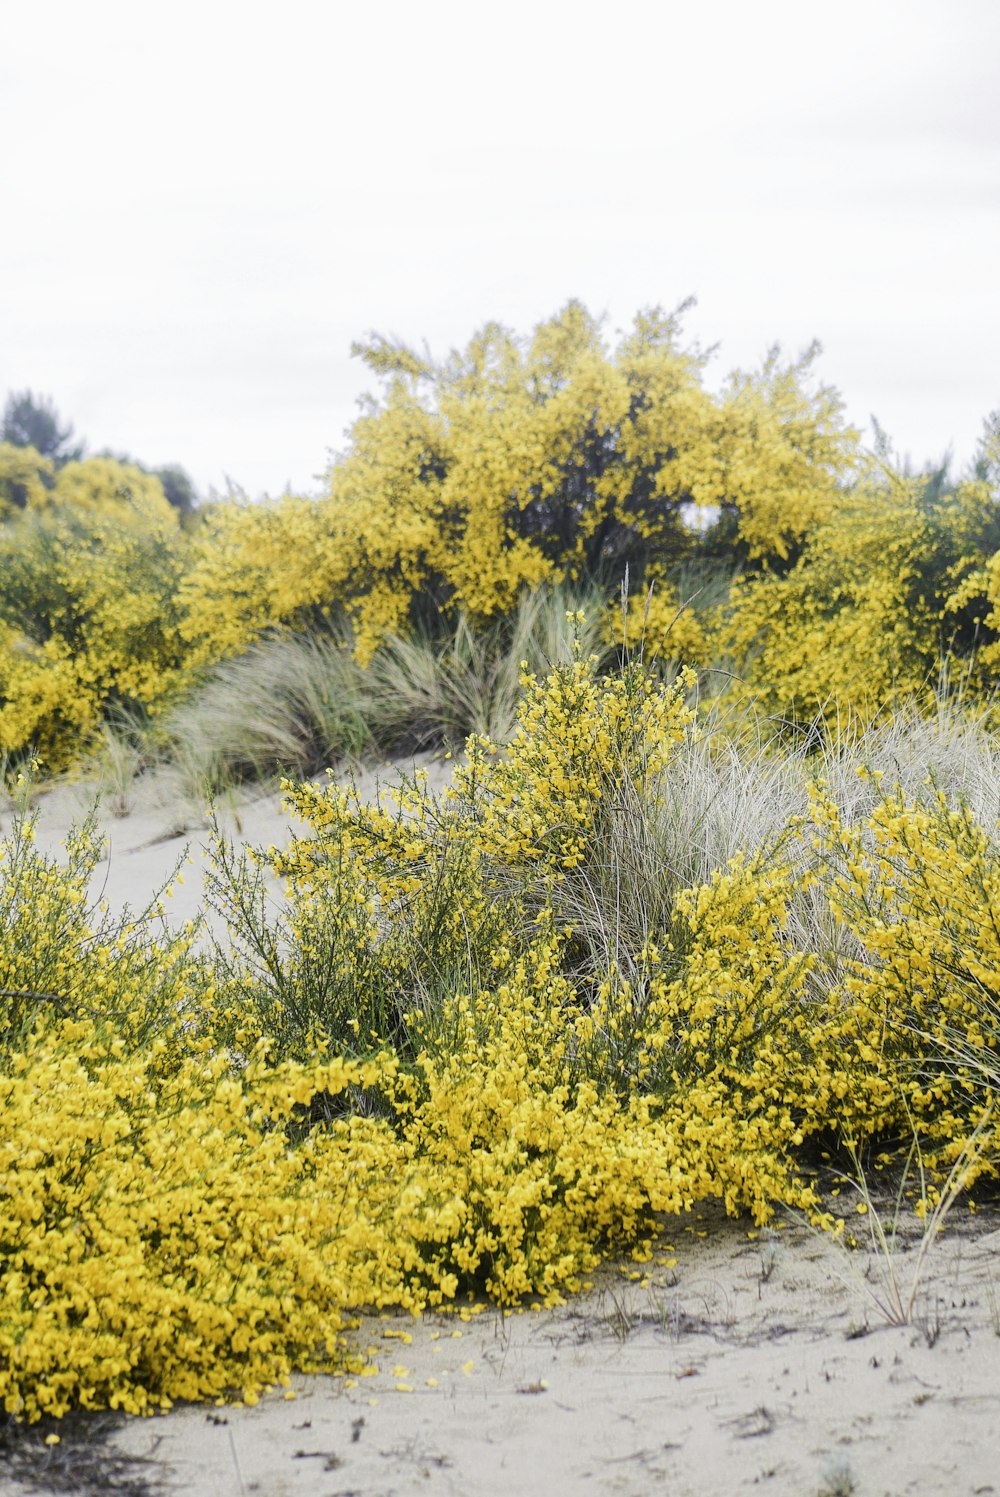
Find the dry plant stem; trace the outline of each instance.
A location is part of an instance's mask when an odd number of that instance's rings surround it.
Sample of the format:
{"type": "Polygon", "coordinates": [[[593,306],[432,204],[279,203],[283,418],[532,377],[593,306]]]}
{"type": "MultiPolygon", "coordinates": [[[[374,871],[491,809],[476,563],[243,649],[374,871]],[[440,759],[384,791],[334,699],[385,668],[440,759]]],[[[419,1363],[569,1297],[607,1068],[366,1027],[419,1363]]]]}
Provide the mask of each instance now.
{"type": "Polygon", "coordinates": [[[920,1203],[925,1212],[930,1199],[919,1143],[915,1134],[897,1195],[891,1222],[887,1230],[884,1220],[872,1199],[866,1176],[854,1151],[855,1178],[850,1182],[859,1192],[868,1223],[872,1248],[882,1263],[882,1293],[865,1283],[866,1295],[889,1325],[906,1325],[911,1323],[928,1255],[942,1229],[946,1218],[992,1139],[991,1123],[994,1110],[992,1104],[983,1114],[971,1136],[966,1140],[928,1214],[924,1215],[924,1227],[908,1288],[904,1288],[897,1272],[896,1240],[903,1197],[912,1162],[916,1158],[920,1184],[920,1203]]]}
{"type": "Polygon", "coordinates": [[[995,1287],[991,1278],[987,1290],[987,1300],[990,1311],[991,1324],[995,1335],[1000,1336],[1000,1306],[995,1287]]]}

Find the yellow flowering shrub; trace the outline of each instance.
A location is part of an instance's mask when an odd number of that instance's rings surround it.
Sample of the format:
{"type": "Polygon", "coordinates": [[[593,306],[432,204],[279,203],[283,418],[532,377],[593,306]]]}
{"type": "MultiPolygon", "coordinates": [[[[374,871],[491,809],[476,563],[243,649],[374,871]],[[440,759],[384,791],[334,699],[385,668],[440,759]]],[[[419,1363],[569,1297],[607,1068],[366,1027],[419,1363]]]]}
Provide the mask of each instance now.
{"type": "Polygon", "coordinates": [[[977,605],[977,620],[988,632],[976,662],[989,680],[995,674],[1000,663],[1000,551],[997,551],[978,569],[967,577],[951,596],[949,603],[951,607],[959,608],[977,605]]]}
{"type": "MultiPolygon", "coordinates": [[[[368,1217],[352,1227],[351,1191],[370,1149],[359,1120],[348,1166],[340,1161],[345,1142],[331,1138],[318,1165],[310,1138],[293,1150],[275,1120],[290,1118],[319,1088],[329,1095],[366,1082],[368,1071],[330,1059],[304,1076],[301,1068],[269,1065],[261,1044],[235,1069],[232,1054],[213,1040],[214,991],[211,967],[191,953],[192,933],[158,934],[153,916],[117,921],[89,903],[88,888],[101,847],[93,823],[70,836],[65,867],[35,850],[33,820],[21,818],[0,847],[0,1406],[21,1419],[104,1405],[139,1412],[182,1398],[255,1393],[296,1361],[327,1360],[336,1346],[346,1294],[335,1263],[322,1254],[325,1241],[335,1235],[344,1260],[355,1254],[357,1292],[370,1299],[378,1290],[365,1276],[378,1191],[371,1190],[368,1217]]],[[[386,1058],[379,1073],[391,1077],[393,1061],[386,1058]]]]}
{"type": "Polygon", "coordinates": [[[618,780],[643,781],[663,769],[694,717],[683,696],[692,679],[683,675],[675,686],[663,687],[640,666],[626,666],[620,673],[597,678],[594,658],[555,670],[541,684],[530,673],[524,677],[526,692],[506,754],[500,758],[498,746],[481,737],[468,740],[467,762],[456,771],[450,796],[468,800],[474,808],[477,841],[484,853],[511,868],[537,866],[556,873],[579,865],[599,828],[608,788],[618,780]]]}
{"type": "Polygon", "coordinates": [[[44,504],[54,483],[54,470],[52,462],[30,447],[26,448],[6,442],[0,442],[0,523],[9,521],[21,511],[44,504]]]}
{"type": "Polygon", "coordinates": [[[370,400],[352,430],[350,447],[330,469],[327,494],[315,504],[287,497],[264,506],[224,506],[203,531],[201,550],[184,587],[187,632],[200,656],[243,646],[264,628],[300,622],[322,609],[343,609],[354,624],[359,657],[368,659],[380,640],[436,609],[461,610],[482,621],[511,610],[523,590],[550,581],[619,571],[628,560],[640,571],[654,559],[675,566],[695,545],[684,514],[693,505],[730,515],[746,555],[783,557],[829,509],[839,484],[857,463],[856,434],[843,424],[841,406],[831,390],[809,386],[811,357],[785,366],[773,354],[759,375],[734,377],[723,396],[713,396],[700,383],[705,357],[679,349],[680,315],[644,312],[613,351],[584,307],[572,303],[523,340],[493,323],[439,365],[379,338],[357,350],[384,383],[383,396],[370,400]]]}
{"type": "Polygon", "coordinates": [[[844,425],[842,400],[831,386],[810,390],[808,382],[821,348],[814,343],[798,360],[783,364],[778,347],[771,348],[759,372],[736,371],[728,380],[698,443],[678,453],[678,475],[696,505],[719,508],[735,529],[741,547],[751,560],[787,561],[807,535],[830,516],[839,487],[856,476],[862,466],[857,431],[844,425]]]}
{"type": "Polygon", "coordinates": [[[963,577],[946,604],[948,612],[964,618],[980,648],[975,663],[982,673],[983,683],[988,690],[1000,659],[1000,497],[1000,409],[985,421],[974,470],[978,497],[991,543],[981,548],[980,565],[963,577]]]}
{"type": "Polygon", "coordinates": [[[191,1057],[165,1076],[156,1074],[163,1040],[140,1051],[127,1050],[88,1020],[40,1025],[0,1074],[0,1212],[4,1225],[0,1255],[0,1406],[21,1419],[62,1414],[72,1407],[115,1407],[141,1413],[177,1400],[238,1394],[250,1399],[296,1365],[329,1364],[336,1351],[345,1302],[344,1260],[378,1261],[371,1219],[354,1211],[364,1153],[327,1134],[292,1147],[275,1122],[319,1086],[331,1094],[365,1078],[364,1067],[334,1061],[304,1077],[289,1067],[260,1074],[256,1063],[234,1078],[227,1056],[191,1057]]]}
{"type": "Polygon", "coordinates": [[[17,814],[11,831],[0,842],[0,1053],[17,1048],[48,1010],[76,1020],[85,1016],[113,1023],[134,1048],[155,1032],[176,1033],[178,1025],[190,1020],[196,1006],[186,995],[189,988],[201,995],[211,987],[202,962],[193,956],[191,930],[168,936],[152,924],[160,900],[154,890],[148,910],[125,922],[92,905],[89,889],[103,850],[103,838],[92,815],[69,832],[61,861],[39,851],[35,844],[37,814],[17,814]]]}
{"type": "MultiPolygon", "coordinates": [[[[713,1165],[735,1174],[722,1131],[707,1114],[689,1119],[686,1132],[639,1095],[624,1103],[571,1072],[572,1012],[540,949],[518,967],[511,984],[450,1005],[447,1050],[436,1027],[434,1051],[421,1051],[403,1076],[390,1056],[268,1065],[263,1044],[236,1075],[226,1054],[192,1055],[167,1068],[163,1038],[132,1051],[85,1019],[41,1024],[0,1072],[0,1193],[5,1229],[0,1254],[0,1404],[28,1420],[80,1406],[143,1412],[183,1399],[256,1395],[294,1369],[351,1365],[344,1324],[353,1308],[394,1305],[411,1310],[452,1300],[460,1288],[478,1289],[504,1304],[538,1292],[551,1302],[572,1291],[609,1248],[650,1235],[660,1213],[678,1211],[719,1188],[713,1165]],[[317,1093],[345,1101],[347,1114],[298,1135],[295,1121],[317,1093]],[[395,1121],[351,1114],[351,1099],[374,1085],[392,1100],[395,1121]]],[[[748,1196],[745,1168],[731,1186],[734,1199],[748,1196]]]]}
{"type": "Polygon", "coordinates": [[[769,711],[791,720],[825,719],[832,725],[845,715],[863,723],[894,702],[910,699],[929,701],[949,650],[961,657],[977,644],[976,621],[961,616],[960,585],[980,561],[996,515],[996,503],[987,485],[972,481],[937,499],[927,497],[925,482],[889,474],[884,482],[862,486],[839,496],[827,519],[809,534],[800,558],[789,571],[749,574],[733,587],[727,614],[714,641],[720,654],[732,661],[740,682],[769,711]]]}
{"type": "MultiPolygon", "coordinates": [[[[988,684],[1000,661],[1000,526],[996,520],[996,499],[993,500],[993,545],[987,548],[991,553],[978,568],[963,578],[948,603],[949,611],[972,613],[972,627],[982,626],[985,636],[978,660],[988,684]]],[[[975,469],[985,506],[990,507],[990,497],[1000,495],[1000,410],[995,410],[985,421],[975,469]]]]}
{"type": "Polygon", "coordinates": [[[343,592],[353,567],[351,550],[328,524],[328,516],[319,502],[287,495],[282,500],[252,504],[233,501],[213,506],[192,537],[189,562],[178,588],[181,628],[191,665],[196,667],[239,652],[268,629],[283,623],[302,624],[314,614],[330,609],[343,592]]]}
{"type": "MultiPolygon", "coordinates": [[[[97,846],[91,827],[71,838],[65,869],[36,853],[26,820],[0,850],[0,1404],[19,1419],[106,1405],[140,1413],[180,1398],[254,1397],[295,1368],[350,1365],[349,1316],[366,1305],[419,1310],[472,1290],[506,1305],[533,1293],[553,1302],[574,1289],[607,1251],[650,1238],[662,1218],[712,1196],[764,1222],[778,1201],[824,1216],[801,1155],[809,1140],[883,1141],[916,1127],[931,1169],[944,1169],[992,1105],[1000,1043],[1000,947],[993,929],[1000,888],[997,841],[959,805],[873,793],[866,813],[849,820],[823,788],[774,845],[746,851],[697,887],[679,886],[644,928],[631,924],[620,880],[606,906],[603,944],[589,930],[613,817],[662,796],[693,720],[680,686],[665,686],[637,664],[608,677],[580,658],[543,680],[530,679],[508,752],[474,739],[468,764],[442,799],[417,776],[379,806],[332,787],[289,786],[290,801],[307,826],[287,851],[240,855],[218,842],[210,897],[230,923],[229,939],[210,957],[192,956],[192,931],[170,939],[142,921],[108,922],[85,897],[97,846]],[[809,941],[802,911],[821,900],[833,925],[825,947],[809,941]],[[286,881],[284,918],[269,926],[270,869],[286,881]]],[[[979,1171],[997,1169],[996,1133],[986,1136],[979,1171]]]]}
{"type": "Polygon", "coordinates": [[[690,599],[681,597],[677,589],[662,577],[655,566],[646,572],[643,593],[628,595],[624,617],[621,606],[611,605],[608,609],[606,639],[627,650],[640,653],[645,660],[676,660],[688,665],[699,666],[707,665],[711,658],[711,622],[707,626],[690,599]]]}
{"type": "MultiPolygon", "coordinates": [[[[88,485],[79,500],[31,508],[13,524],[0,528],[0,748],[9,752],[34,748],[48,766],[58,766],[80,749],[108,703],[115,701],[155,708],[180,682],[186,647],[180,635],[179,586],[184,567],[186,541],[157,481],[140,476],[150,486],[118,500],[88,485]]],[[[70,470],[88,465],[70,463],[61,471],[56,489],[70,470]]]]}
{"type": "MultiPolygon", "coordinates": [[[[826,867],[831,910],[855,940],[856,955],[843,955],[836,999],[841,1011],[830,1031],[839,1053],[824,1064],[849,1072],[851,1095],[841,1113],[845,1129],[862,1133],[882,1113],[904,1129],[916,1119],[922,1132],[949,1158],[955,1156],[994,1101],[1000,1045],[1000,939],[995,918],[1000,895],[1000,853],[993,833],[978,824],[965,805],[951,805],[940,791],[925,804],[912,804],[897,790],[884,795],[861,824],[847,825],[826,791],[815,790],[812,816],[815,844],[826,867]]],[[[997,1170],[996,1140],[979,1160],[977,1171],[997,1170]]]]}
{"type": "Polygon", "coordinates": [[[104,512],[117,513],[129,509],[148,514],[159,512],[162,519],[170,507],[159,479],[133,464],[108,457],[93,457],[67,462],[56,473],[54,485],[34,507],[56,506],[82,512],[104,512]]]}
{"type": "Polygon", "coordinates": [[[39,645],[20,630],[0,622],[0,752],[10,753],[38,746],[47,754],[53,751],[57,762],[68,753],[70,744],[82,742],[94,721],[94,704],[92,698],[81,690],[71,653],[58,638],[49,638],[39,645]]]}

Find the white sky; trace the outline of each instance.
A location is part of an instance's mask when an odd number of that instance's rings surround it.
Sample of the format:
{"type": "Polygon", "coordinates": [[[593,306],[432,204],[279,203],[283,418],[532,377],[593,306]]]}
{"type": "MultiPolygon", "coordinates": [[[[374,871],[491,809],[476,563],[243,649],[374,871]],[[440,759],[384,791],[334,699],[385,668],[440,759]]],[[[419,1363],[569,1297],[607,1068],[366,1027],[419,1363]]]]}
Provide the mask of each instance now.
{"type": "Polygon", "coordinates": [[[622,328],[638,307],[699,298],[686,326],[703,343],[721,343],[709,380],[758,361],[773,340],[794,354],[816,336],[825,344],[819,373],[841,390],[858,425],[873,413],[918,464],[951,448],[960,465],[971,457],[985,415],[1000,405],[1000,3],[996,0],[723,0],[677,3],[433,0],[136,3],[131,0],[4,0],[0,41],[0,392],[27,387],[48,395],[91,445],[129,451],[148,464],[181,462],[203,492],[230,476],[250,493],[311,490],[373,381],[348,348],[372,328],[445,353],[493,318],[523,333],[575,296],[622,328]]]}

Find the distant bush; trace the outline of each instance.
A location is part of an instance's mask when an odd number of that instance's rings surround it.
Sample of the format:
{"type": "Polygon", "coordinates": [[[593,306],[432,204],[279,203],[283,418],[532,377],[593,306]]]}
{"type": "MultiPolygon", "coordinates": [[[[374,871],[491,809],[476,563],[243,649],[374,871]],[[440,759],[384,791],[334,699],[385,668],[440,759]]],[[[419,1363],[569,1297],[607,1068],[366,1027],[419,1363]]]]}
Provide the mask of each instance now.
{"type": "Polygon", "coordinates": [[[82,749],[109,704],[133,703],[152,708],[176,685],[185,660],[178,600],[186,546],[175,515],[155,480],[135,476],[107,460],[96,459],[64,466],[53,491],[0,531],[0,748],[9,752],[33,747],[48,766],[59,766],[82,749]]]}
{"type": "Polygon", "coordinates": [[[675,568],[692,553],[696,537],[684,520],[691,507],[717,513],[733,533],[734,556],[787,558],[829,507],[858,458],[855,433],[843,424],[841,403],[829,388],[809,388],[813,352],[786,366],[773,354],[758,375],[735,375],[721,396],[711,395],[701,383],[704,356],[680,349],[680,314],[644,313],[612,352],[582,305],[572,303],[524,340],[493,324],[439,365],[377,337],[357,350],[385,385],[353,427],[349,449],[330,469],[328,493],[317,505],[290,498],[268,506],[226,507],[211,517],[185,593],[195,650],[237,649],[265,628],[342,608],[351,621],[362,660],[388,635],[401,635],[440,609],[486,620],[511,611],[522,591],[551,581],[599,579],[614,590],[628,562],[636,588],[652,560],[675,568]]]}
{"type": "Polygon", "coordinates": [[[825,520],[808,533],[796,564],[783,572],[767,570],[746,576],[734,587],[712,642],[717,656],[729,661],[765,709],[794,722],[823,719],[830,724],[853,714],[869,719],[912,698],[930,702],[949,661],[956,683],[978,648],[982,651],[979,670],[992,659],[992,626],[984,608],[967,606],[979,589],[987,590],[995,560],[984,563],[1000,542],[1000,493],[981,480],[970,480],[939,493],[928,479],[873,472],[869,479],[838,498],[825,520]]]}

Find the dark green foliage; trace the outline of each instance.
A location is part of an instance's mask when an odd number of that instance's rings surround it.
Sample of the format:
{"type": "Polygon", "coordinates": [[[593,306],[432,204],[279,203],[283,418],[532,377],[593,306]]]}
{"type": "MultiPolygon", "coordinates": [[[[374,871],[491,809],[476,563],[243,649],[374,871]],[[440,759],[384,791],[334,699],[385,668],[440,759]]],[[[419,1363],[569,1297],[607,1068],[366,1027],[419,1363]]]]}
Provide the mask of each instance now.
{"type": "Polygon", "coordinates": [[[72,445],[73,429],[72,424],[62,425],[50,397],[37,397],[29,390],[11,393],[5,405],[0,439],[19,447],[31,447],[59,467],[82,458],[85,444],[72,445]]]}

